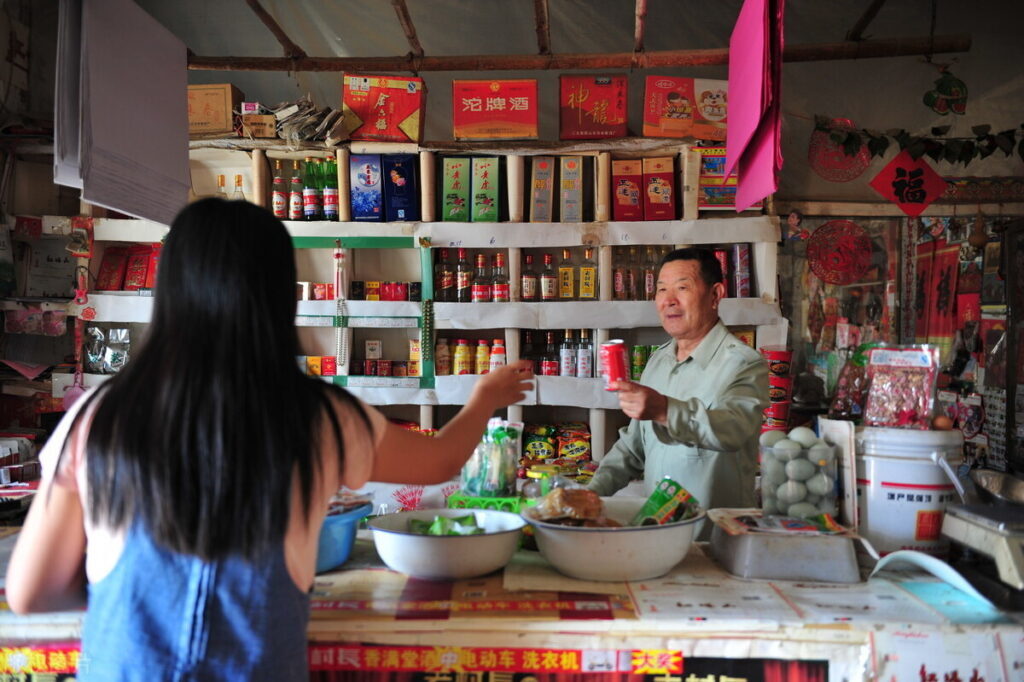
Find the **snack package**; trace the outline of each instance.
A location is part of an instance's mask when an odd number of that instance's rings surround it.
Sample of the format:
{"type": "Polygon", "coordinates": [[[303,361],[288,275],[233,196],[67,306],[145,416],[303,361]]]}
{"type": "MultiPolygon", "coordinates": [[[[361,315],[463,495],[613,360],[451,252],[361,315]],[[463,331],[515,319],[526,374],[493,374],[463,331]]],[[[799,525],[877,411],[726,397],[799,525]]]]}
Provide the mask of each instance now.
{"type": "Polygon", "coordinates": [[[532,424],[526,426],[523,439],[523,458],[532,461],[545,461],[556,457],[556,428],[551,425],[532,424]]]}
{"type": "Polygon", "coordinates": [[[584,520],[595,519],[602,515],[602,503],[598,494],[588,489],[576,488],[558,488],[554,489],[538,501],[534,509],[536,518],[546,521],[554,521],[558,519],[569,519],[584,520]]]}
{"type": "Polygon", "coordinates": [[[630,522],[628,526],[659,525],[692,518],[700,513],[698,501],[681,485],[666,476],[658,485],[641,508],[630,522]]]}
{"type": "Polygon", "coordinates": [[[574,431],[562,431],[556,438],[556,456],[560,459],[566,459],[582,461],[591,459],[591,437],[589,433],[574,431]]]}
{"type": "Polygon", "coordinates": [[[477,446],[473,454],[463,467],[461,474],[461,489],[466,495],[488,497],[502,497],[514,495],[516,490],[518,455],[518,440],[522,427],[521,423],[507,422],[499,418],[491,418],[488,423],[487,428],[481,441],[477,446]]]}
{"type": "Polygon", "coordinates": [[[829,419],[853,421],[859,423],[863,414],[868,388],[868,355],[871,349],[881,344],[875,343],[860,345],[841,370],[839,376],[836,391],[830,406],[828,415],[829,419]]]}
{"type": "Polygon", "coordinates": [[[926,430],[930,429],[939,364],[939,352],[937,347],[928,345],[878,347],[870,351],[868,366],[869,389],[864,412],[864,424],[870,426],[905,428],[926,430]]]}

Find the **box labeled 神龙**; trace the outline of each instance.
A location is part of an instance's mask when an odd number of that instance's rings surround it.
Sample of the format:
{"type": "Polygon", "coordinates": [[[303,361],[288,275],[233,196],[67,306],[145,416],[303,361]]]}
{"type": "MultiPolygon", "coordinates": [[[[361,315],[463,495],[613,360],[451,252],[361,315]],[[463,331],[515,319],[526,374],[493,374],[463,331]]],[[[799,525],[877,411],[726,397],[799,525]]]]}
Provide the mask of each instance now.
{"type": "Polygon", "coordinates": [[[627,135],[627,77],[623,75],[603,75],[595,76],[561,75],[560,82],[559,111],[560,115],[560,139],[596,139],[622,137],[627,135]]]}

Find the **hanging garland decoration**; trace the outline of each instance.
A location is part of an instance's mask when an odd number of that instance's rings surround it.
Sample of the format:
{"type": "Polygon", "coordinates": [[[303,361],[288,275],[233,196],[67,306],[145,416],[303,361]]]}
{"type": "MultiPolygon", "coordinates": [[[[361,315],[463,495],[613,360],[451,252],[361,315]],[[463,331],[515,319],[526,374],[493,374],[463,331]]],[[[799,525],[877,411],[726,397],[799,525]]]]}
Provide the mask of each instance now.
{"type": "Polygon", "coordinates": [[[841,285],[859,281],[869,268],[871,259],[871,241],[865,230],[854,222],[847,220],[830,220],[819,227],[811,234],[807,248],[808,263],[813,273],[822,281],[831,284],[841,285]]]}
{"type": "MultiPolygon", "coordinates": [[[[849,155],[845,153],[844,147],[833,140],[828,132],[816,129],[812,132],[809,145],[808,157],[809,165],[820,177],[833,182],[849,182],[863,174],[870,164],[870,154],[865,146],[861,145],[855,154],[849,155]]],[[[833,119],[829,122],[833,129],[851,131],[856,130],[854,123],[848,119],[833,119]]]]}
{"type": "Polygon", "coordinates": [[[952,129],[949,125],[931,128],[930,135],[914,135],[903,129],[890,129],[883,131],[871,129],[849,129],[835,124],[836,119],[820,115],[815,115],[815,131],[824,131],[832,142],[839,146],[847,156],[858,156],[864,147],[872,157],[883,157],[894,140],[900,150],[907,150],[912,158],[916,159],[926,156],[936,162],[943,160],[953,164],[960,163],[966,166],[976,159],[984,159],[998,151],[1009,157],[1015,153],[1024,161],[1024,125],[994,133],[988,124],[972,126],[973,137],[943,137],[952,129]]]}

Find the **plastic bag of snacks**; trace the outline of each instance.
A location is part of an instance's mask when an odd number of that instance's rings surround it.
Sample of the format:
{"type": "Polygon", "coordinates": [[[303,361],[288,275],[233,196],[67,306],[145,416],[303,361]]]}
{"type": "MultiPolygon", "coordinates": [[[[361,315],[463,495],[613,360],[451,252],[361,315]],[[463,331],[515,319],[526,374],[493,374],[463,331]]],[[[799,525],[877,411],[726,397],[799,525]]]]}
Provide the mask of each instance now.
{"type": "Polygon", "coordinates": [[[518,452],[518,439],[523,427],[519,422],[507,422],[499,418],[493,418],[488,421],[487,428],[481,441],[477,446],[473,454],[463,467],[461,474],[461,489],[466,495],[486,497],[504,497],[514,495],[516,491],[518,452]]]}
{"type": "Polygon", "coordinates": [[[556,456],[556,427],[552,425],[538,424],[530,424],[525,427],[523,442],[523,458],[532,462],[541,463],[556,456]]]}
{"type": "Polygon", "coordinates": [[[868,356],[871,349],[881,344],[875,343],[867,343],[859,346],[843,367],[839,375],[836,391],[830,406],[828,415],[829,419],[861,422],[868,390],[868,356]]]}
{"type": "Polygon", "coordinates": [[[868,377],[870,384],[864,412],[864,423],[869,426],[920,429],[930,429],[939,362],[938,347],[928,345],[876,347],[870,351],[868,363],[868,377]]]}

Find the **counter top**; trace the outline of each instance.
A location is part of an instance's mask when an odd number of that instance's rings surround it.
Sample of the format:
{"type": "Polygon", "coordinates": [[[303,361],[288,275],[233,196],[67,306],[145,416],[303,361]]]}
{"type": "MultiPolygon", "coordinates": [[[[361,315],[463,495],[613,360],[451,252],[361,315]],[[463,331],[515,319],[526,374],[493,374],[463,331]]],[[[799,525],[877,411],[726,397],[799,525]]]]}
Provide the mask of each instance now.
{"type": "MultiPolygon", "coordinates": [[[[476,579],[447,582],[419,581],[385,568],[368,537],[361,535],[343,569],[317,576],[313,589],[309,630],[311,669],[320,661],[349,660],[357,671],[373,661],[413,659],[442,647],[456,657],[515,652],[569,652],[650,651],[677,652],[684,658],[702,657],[828,661],[829,681],[865,679],[919,680],[921,665],[942,675],[955,670],[963,681],[1005,682],[1024,679],[1024,614],[1007,614],[922,572],[887,572],[881,577],[855,584],[741,580],[731,576],[710,559],[707,545],[697,544],[677,567],[660,579],[627,583],[593,583],[560,576],[535,552],[520,550],[503,572],[476,579]]],[[[17,616],[0,610],[0,642],[74,642],[79,636],[83,612],[17,616]]],[[[0,538],[0,560],[5,565],[14,537],[0,538]]]]}

